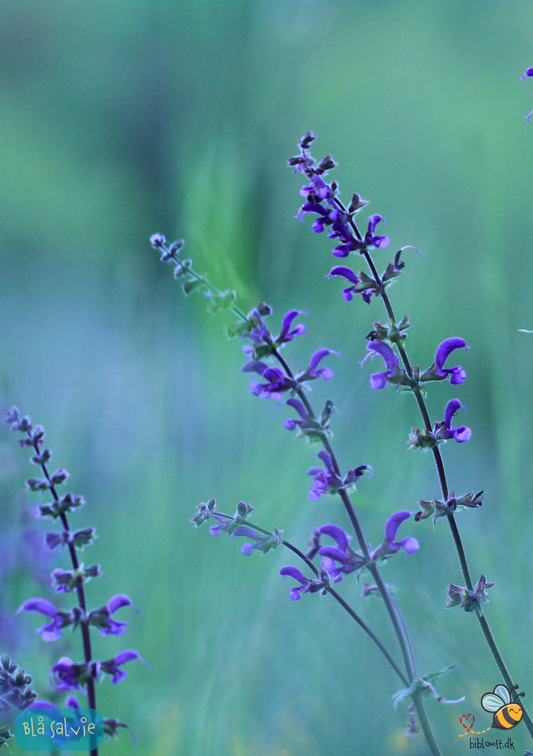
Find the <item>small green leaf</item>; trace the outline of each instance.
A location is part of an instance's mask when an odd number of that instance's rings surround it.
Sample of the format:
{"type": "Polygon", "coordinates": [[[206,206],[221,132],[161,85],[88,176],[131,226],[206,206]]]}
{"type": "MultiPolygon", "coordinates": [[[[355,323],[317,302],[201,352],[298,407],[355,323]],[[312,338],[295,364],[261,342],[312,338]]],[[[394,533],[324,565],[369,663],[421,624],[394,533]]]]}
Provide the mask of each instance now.
{"type": "Polygon", "coordinates": [[[185,282],[182,286],[185,295],[189,295],[192,292],[199,286],[205,282],[201,279],[196,279],[185,282]]]}
{"type": "Polygon", "coordinates": [[[432,683],[436,681],[439,677],[453,670],[457,667],[456,662],[443,669],[437,672],[430,673],[424,676],[424,680],[425,679],[432,683]]]}

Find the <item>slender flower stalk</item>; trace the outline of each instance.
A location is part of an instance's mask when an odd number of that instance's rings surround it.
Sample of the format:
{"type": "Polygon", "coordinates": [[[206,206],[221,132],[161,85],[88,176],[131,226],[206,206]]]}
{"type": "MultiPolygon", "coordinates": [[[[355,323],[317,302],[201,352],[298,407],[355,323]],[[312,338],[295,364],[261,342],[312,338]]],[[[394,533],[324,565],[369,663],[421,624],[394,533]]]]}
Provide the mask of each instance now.
{"type": "MultiPolygon", "coordinates": [[[[114,620],[111,616],[120,608],[133,605],[130,598],[122,593],[112,597],[105,606],[88,612],[84,585],[91,579],[102,575],[98,564],[87,567],[79,561],[78,551],[91,544],[97,536],[94,528],[90,527],[75,531],[71,529],[68,514],[83,506],[85,502],[81,496],[75,496],[69,493],[63,496],[58,495],[58,487],[71,477],[65,469],[59,469],[50,474],[48,463],[52,456],[50,449],[43,448],[45,432],[42,426],[33,427],[29,416],[21,417],[17,408],[13,407],[5,420],[12,430],[21,433],[20,446],[34,451],[31,462],[40,467],[43,477],[26,479],[26,487],[32,491],[48,491],[53,501],[39,506],[39,516],[60,521],[63,531],[46,533],[46,543],[51,550],[67,545],[73,570],[67,571],[57,567],[52,573],[52,585],[57,593],[76,592],[78,604],[69,612],[57,610],[52,602],[40,597],[27,599],[17,611],[35,612],[44,615],[49,621],[36,631],[45,642],[52,642],[61,637],[64,628],[71,626],[73,630],[81,629],[84,663],[75,663],[67,657],[62,658],[51,668],[51,681],[56,690],[74,691],[78,690],[87,695],[89,709],[96,710],[96,697],[95,682],[105,674],[111,675],[113,684],[121,682],[127,674],[120,667],[127,662],[136,659],[146,664],[136,651],[128,650],[120,652],[111,659],[99,661],[93,659],[90,632],[90,626],[96,627],[101,635],[124,635],[128,623],[114,620]]],[[[116,719],[104,719],[104,731],[109,737],[116,736],[118,726],[130,728],[116,719]]],[[[72,708],[80,708],[75,696],[68,696],[67,705],[72,708]]],[[[90,750],[91,756],[98,756],[98,747],[90,750]]]]}
{"type": "MultiPolygon", "coordinates": [[[[388,237],[372,237],[377,215],[370,217],[368,230],[363,237],[354,217],[366,203],[356,193],[348,209],[337,196],[338,182],[326,184],[322,177],[325,172],[310,155],[309,146],[315,138],[310,131],[300,142],[300,155],[287,161],[312,181],[306,194],[308,200],[300,209],[298,216],[302,218],[305,213],[314,213],[325,219],[324,224],[313,224],[313,230],[319,234],[330,221],[334,230],[330,237],[340,236],[343,240],[343,248],[335,247],[332,252],[334,256],[348,256],[350,252],[357,252],[366,259],[371,276],[362,272],[357,276],[348,268],[334,268],[329,275],[341,275],[354,285],[343,291],[344,301],[351,301],[354,294],[361,293],[368,304],[372,296],[381,297],[389,318],[389,328],[378,323],[369,336],[371,340],[367,348],[383,357],[387,371],[370,376],[372,388],[381,389],[389,382],[413,393],[424,423],[423,431],[413,430],[410,441],[412,447],[431,448],[436,466],[444,503],[438,515],[447,517],[466,587],[464,591],[466,596],[477,596],[480,582],[474,588],[464,546],[454,514],[457,502],[450,493],[443,460],[438,444],[452,437],[459,442],[467,441],[472,433],[464,426],[453,430],[451,423],[452,416],[462,406],[459,400],[452,400],[446,408],[444,420],[433,427],[425,401],[423,382],[450,379],[451,384],[461,384],[467,377],[461,366],[445,369],[444,364],[450,352],[467,346],[463,339],[451,338],[442,343],[437,351],[434,365],[421,375],[418,367],[413,368],[405,347],[406,329],[410,325],[407,318],[398,323],[386,289],[402,271],[403,265],[400,261],[401,250],[380,277],[370,250],[372,247],[380,249],[388,245],[388,237]],[[397,348],[404,368],[399,368],[399,360],[391,347],[381,342],[386,339],[397,348]],[[320,195],[311,189],[316,183],[315,175],[320,179],[320,195]]],[[[514,683],[495,640],[480,602],[487,600],[482,589],[482,599],[474,598],[475,612],[484,636],[507,687],[511,689],[514,683]]],[[[533,738],[533,722],[524,707],[523,719],[529,732],[533,738]]],[[[482,503],[477,494],[466,506],[475,506],[472,502],[482,503]]],[[[533,69],[528,69],[522,78],[533,75],[533,69]]],[[[336,167],[329,155],[328,168],[336,167]]]]}
{"type": "MultiPolygon", "coordinates": [[[[302,328],[290,329],[298,311],[291,311],[285,317],[280,336],[273,338],[262,320],[273,311],[263,303],[246,315],[236,307],[234,293],[218,291],[207,278],[193,271],[191,261],[182,261],[176,253],[184,246],[181,241],[168,246],[163,235],[157,234],[151,238],[152,246],[160,251],[162,262],[173,262],[175,278],[186,277],[183,289],[187,296],[193,289],[200,289],[211,303],[216,298],[218,309],[229,309],[239,316],[239,322],[227,330],[230,335],[250,338],[253,343],[242,348],[249,360],[242,372],[255,372],[267,382],[252,381],[249,388],[257,397],[272,397],[280,399],[289,394],[288,404],[298,412],[301,420],[285,421],[285,427],[293,431],[298,426],[298,435],[306,435],[309,441],[320,441],[325,449],[319,455],[326,468],[315,467],[308,472],[314,476],[310,497],[317,498],[323,493],[339,494],[354,529],[361,552],[361,566],[371,573],[379,593],[383,599],[401,650],[407,678],[410,682],[408,690],[430,749],[435,756],[441,753],[432,733],[422,703],[422,694],[427,690],[416,679],[412,648],[406,636],[405,622],[399,620],[399,609],[391,603],[388,588],[382,580],[377,564],[378,560],[388,558],[404,545],[408,553],[414,551],[414,539],[408,538],[396,543],[395,535],[401,521],[412,513],[398,513],[388,526],[384,543],[375,552],[370,552],[347,491],[353,490],[358,478],[371,468],[363,464],[343,476],[329,439],[329,419],[333,410],[333,404],[328,401],[320,417],[316,414],[307,396],[309,381],[319,378],[328,380],[334,375],[329,367],[317,367],[323,358],[333,354],[332,350],[322,349],[315,352],[306,371],[293,372],[280,352],[280,347],[295,336],[304,333],[302,328]],[[271,367],[263,361],[266,356],[276,360],[280,367],[271,367]]],[[[264,554],[282,541],[279,531],[268,538],[254,535],[252,530],[241,522],[242,512],[234,517],[234,526],[229,535],[248,537],[253,543],[245,543],[241,550],[248,555],[257,550],[264,554]]],[[[316,573],[318,580],[310,580],[294,567],[286,567],[281,575],[296,578],[300,585],[291,589],[291,598],[296,601],[304,593],[331,592],[331,581],[327,571],[316,573]]],[[[216,517],[217,525],[211,526],[211,534],[217,535],[227,528],[221,515],[206,512],[215,503],[212,499],[193,520],[199,525],[204,515],[216,517]]],[[[385,237],[378,237],[374,230],[381,218],[374,218],[369,224],[366,238],[376,245],[385,246],[385,237]]]]}

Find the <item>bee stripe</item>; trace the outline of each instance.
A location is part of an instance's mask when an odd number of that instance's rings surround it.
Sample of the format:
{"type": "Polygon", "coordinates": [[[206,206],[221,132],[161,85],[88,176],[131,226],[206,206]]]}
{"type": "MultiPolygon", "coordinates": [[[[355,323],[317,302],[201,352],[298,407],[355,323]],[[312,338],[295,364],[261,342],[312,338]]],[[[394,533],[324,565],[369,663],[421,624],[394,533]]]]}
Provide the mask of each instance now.
{"type": "Polygon", "coordinates": [[[513,727],[517,724],[517,720],[513,718],[507,710],[507,706],[498,712],[498,717],[504,720],[509,726],[510,727],[508,728],[513,727]]]}

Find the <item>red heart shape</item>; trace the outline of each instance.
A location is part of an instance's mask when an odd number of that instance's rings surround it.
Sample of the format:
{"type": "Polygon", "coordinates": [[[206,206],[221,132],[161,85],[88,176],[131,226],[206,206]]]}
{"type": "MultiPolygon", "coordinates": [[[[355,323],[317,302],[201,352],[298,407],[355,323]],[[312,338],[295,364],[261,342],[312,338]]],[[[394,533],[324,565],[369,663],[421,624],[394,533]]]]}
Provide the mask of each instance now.
{"type": "Polygon", "coordinates": [[[475,720],[475,716],[474,715],[469,713],[468,715],[462,715],[460,718],[460,722],[467,732],[468,732],[473,728],[475,720]],[[464,725],[463,719],[465,719],[469,726],[468,727],[465,723],[464,725]],[[469,720],[471,716],[472,717],[472,721],[470,724],[469,720]]]}

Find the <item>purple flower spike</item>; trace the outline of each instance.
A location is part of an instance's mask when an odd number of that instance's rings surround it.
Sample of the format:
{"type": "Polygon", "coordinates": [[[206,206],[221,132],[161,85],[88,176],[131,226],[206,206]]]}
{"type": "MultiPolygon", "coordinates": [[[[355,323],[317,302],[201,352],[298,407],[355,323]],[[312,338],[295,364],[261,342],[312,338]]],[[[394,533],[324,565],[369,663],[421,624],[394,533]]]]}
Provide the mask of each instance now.
{"type": "Polygon", "coordinates": [[[444,377],[450,376],[450,384],[457,385],[465,381],[466,377],[466,373],[460,365],[450,368],[444,368],[444,365],[451,352],[457,349],[464,348],[467,352],[470,348],[464,339],[457,337],[451,337],[442,342],[437,349],[435,357],[435,363],[437,367],[437,375],[444,377]]]}
{"type": "Polygon", "coordinates": [[[520,77],[521,80],[524,80],[526,76],[527,77],[533,77],[533,67],[529,67],[524,73],[523,76],[520,77]]]}
{"type": "Polygon", "coordinates": [[[369,353],[360,363],[361,367],[369,357],[373,360],[376,355],[381,356],[385,363],[387,370],[384,372],[372,374],[370,377],[370,383],[373,389],[378,390],[384,388],[387,384],[388,379],[394,377],[396,373],[396,369],[399,364],[399,358],[388,344],[382,341],[380,342],[369,342],[366,347],[369,353]]]}
{"type": "Polygon", "coordinates": [[[345,301],[351,301],[357,292],[356,287],[360,280],[352,270],[344,266],[336,266],[324,277],[331,278],[333,276],[344,276],[352,285],[343,289],[342,292],[342,296],[345,301]]]}
{"type": "Polygon", "coordinates": [[[459,409],[467,410],[458,399],[453,399],[446,405],[445,412],[445,431],[443,435],[446,438],[454,438],[459,443],[468,441],[471,437],[472,433],[471,429],[465,426],[455,429],[451,427],[452,419],[459,409]]]}
{"type": "Polygon", "coordinates": [[[378,214],[373,214],[368,220],[368,228],[364,240],[364,246],[372,246],[381,249],[386,247],[389,245],[390,241],[388,237],[383,235],[375,235],[375,231],[377,224],[383,221],[384,225],[386,221],[378,214]]]}

